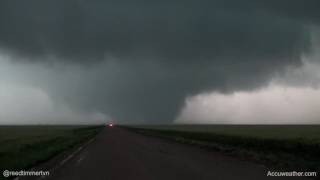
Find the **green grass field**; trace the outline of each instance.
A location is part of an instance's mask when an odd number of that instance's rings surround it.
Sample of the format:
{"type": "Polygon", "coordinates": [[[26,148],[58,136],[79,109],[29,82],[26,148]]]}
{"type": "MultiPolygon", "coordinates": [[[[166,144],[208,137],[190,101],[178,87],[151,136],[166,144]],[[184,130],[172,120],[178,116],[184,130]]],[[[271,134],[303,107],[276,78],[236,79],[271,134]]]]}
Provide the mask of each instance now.
{"type": "Polygon", "coordinates": [[[131,126],[127,128],[144,134],[162,137],[185,143],[192,144],[211,149],[228,153],[228,154],[247,158],[267,165],[273,167],[297,170],[320,170],[320,126],[312,125],[178,125],[162,126],[131,126]]]}
{"type": "Polygon", "coordinates": [[[0,126],[0,170],[19,170],[31,168],[31,167],[52,157],[65,150],[76,146],[88,140],[97,134],[102,127],[96,126],[0,126]]]}

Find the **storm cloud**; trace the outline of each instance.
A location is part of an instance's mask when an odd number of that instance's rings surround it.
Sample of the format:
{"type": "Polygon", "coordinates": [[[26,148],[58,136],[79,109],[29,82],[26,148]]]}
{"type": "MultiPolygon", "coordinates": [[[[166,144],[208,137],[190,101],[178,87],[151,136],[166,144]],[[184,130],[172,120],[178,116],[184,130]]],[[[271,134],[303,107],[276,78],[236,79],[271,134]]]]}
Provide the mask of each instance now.
{"type": "Polygon", "coordinates": [[[236,91],[247,91],[266,86],[275,74],[282,73],[288,66],[299,67],[303,64],[301,56],[311,52],[311,29],[319,24],[320,14],[317,9],[320,5],[319,1],[255,1],[251,0],[241,1],[232,0],[222,1],[186,1],[182,3],[175,1],[92,1],[72,0],[42,1],[38,0],[26,1],[5,0],[0,2],[0,43],[1,53],[9,57],[11,63],[21,64],[29,70],[22,83],[43,89],[55,103],[65,104],[81,112],[102,112],[122,122],[132,123],[137,122],[164,123],[171,122],[178,114],[184,103],[186,97],[209,91],[228,93],[236,91]],[[30,66],[38,67],[34,72],[30,66]]]}

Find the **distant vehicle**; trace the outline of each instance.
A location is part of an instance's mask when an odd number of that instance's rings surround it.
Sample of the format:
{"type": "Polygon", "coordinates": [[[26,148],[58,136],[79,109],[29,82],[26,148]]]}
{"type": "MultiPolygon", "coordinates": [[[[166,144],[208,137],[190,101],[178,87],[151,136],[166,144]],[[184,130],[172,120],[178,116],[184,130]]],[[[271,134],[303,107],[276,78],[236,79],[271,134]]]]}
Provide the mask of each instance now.
{"type": "Polygon", "coordinates": [[[113,123],[109,123],[108,125],[109,127],[113,127],[115,125],[113,123]]]}

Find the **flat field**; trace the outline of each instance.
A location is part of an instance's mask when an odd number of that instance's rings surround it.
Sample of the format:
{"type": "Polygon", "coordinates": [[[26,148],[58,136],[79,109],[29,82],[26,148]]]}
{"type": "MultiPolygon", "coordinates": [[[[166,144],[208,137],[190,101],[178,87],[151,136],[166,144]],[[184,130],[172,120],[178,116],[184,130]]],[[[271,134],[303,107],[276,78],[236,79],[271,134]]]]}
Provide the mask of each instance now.
{"type": "Polygon", "coordinates": [[[25,170],[41,162],[45,161],[67,149],[74,147],[88,140],[94,136],[100,131],[101,127],[99,126],[0,126],[0,170],[25,170]]]}
{"type": "Polygon", "coordinates": [[[139,126],[126,126],[130,129],[134,131],[149,135],[157,136],[185,143],[196,145],[207,148],[228,153],[228,154],[238,156],[242,158],[246,158],[263,163],[271,167],[278,167],[294,170],[320,170],[320,125],[165,125],[151,126],[141,125],[139,126]]]}

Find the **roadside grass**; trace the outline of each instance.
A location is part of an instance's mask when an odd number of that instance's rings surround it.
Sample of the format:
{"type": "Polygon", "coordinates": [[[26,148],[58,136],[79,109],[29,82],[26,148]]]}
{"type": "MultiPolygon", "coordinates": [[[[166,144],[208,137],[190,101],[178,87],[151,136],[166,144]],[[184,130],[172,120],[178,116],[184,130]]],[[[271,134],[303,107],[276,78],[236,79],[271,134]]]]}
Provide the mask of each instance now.
{"type": "Polygon", "coordinates": [[[143,134],[161,137],[184,143],[191,144],[217,151],[219,151],[243,158],[262,163],[269,167],[279,168],[289,170],[320,171],[320,126],[292,125],[262,125],[258,126],[254,125],[214,125],[173,125],[171,126],[125,126],[129,129],[143,134]]]}
{"type": "Polygon", "coordinates": [[[0,126],[0,170],[15,170],[15,171],[28,169],[36,165],[41,162],[43,162],[56,155],[68,149],[76,146],[88,140],[96,135],[100,130],[102,126],[0,126]]]}

